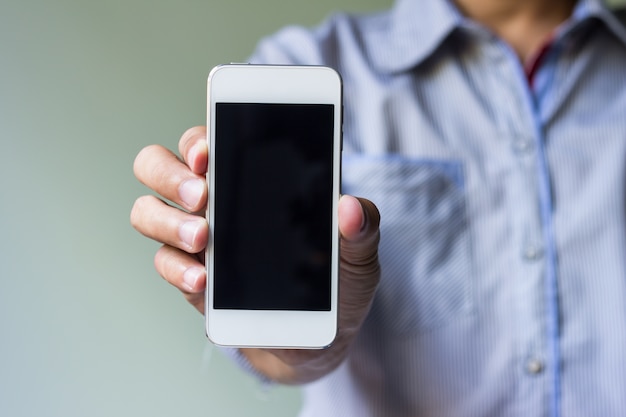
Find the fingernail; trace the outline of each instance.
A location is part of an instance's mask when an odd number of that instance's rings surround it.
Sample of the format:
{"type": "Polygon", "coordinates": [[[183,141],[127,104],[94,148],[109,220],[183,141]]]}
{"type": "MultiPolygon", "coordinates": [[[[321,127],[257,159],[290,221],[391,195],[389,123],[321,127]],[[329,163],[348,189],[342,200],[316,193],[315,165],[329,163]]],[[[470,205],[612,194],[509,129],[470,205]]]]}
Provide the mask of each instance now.
{"type": "Polygon", "coordinates": [[[196,237],[201,227],[201,223],[197,221],[191,221],[185,223],[180,227],[179,232],[180,239],[188,246],[188,249],[194,249],[196,237]]]}
{"type": "Polygon", "coordinates": [[[204,190],[204,182],[199,179],[192,179],[184,181],[180,186],[179,189],[179,195],[183,203],[189,208],[193,208],[198,206],[202,197],[204,190]]]}
{"type": "Polygon", "coordinates": [[[193,145],[189,151],[189,159],[193,161],[197,158],[201,151],[205,151],[203,149],[206,145],[206,140],[205,138],[202,142],[198,142],[194,145],[193,145]]]}
{"type": "Polygon", "coordinates": [[[204,269],[197,267],[191,267],[186,270],[183,275],[183,287],[190,291],[195,291],[197,283],[204,274],[204,269]]]}
{"type": "Polygon", "coordinates": [[[190,148],[189,153],[189,160],[194,160],[199,151],[199,147],[198,144],[195,144],[190,148]]]}
{"type": "Polygon", "coordinates": [[[353,206],[355,211],[360,211],[362,214],[361,222],[360,224],[359,231],[361,232],[365,230],[367,223],[366,211],[365,210],[360,201],[355,197],[351,196],[350,195],[349,200],[353,206]]]}
{"type": "Polygon", "coordinates": [[[196,143],[196,144],[192,146],[190,150],[189,149],[188,162],[190,163],[190,167],[192,167],[192,170],[199,153],[200,153],[201,145],[200,143],[196,143]]]}

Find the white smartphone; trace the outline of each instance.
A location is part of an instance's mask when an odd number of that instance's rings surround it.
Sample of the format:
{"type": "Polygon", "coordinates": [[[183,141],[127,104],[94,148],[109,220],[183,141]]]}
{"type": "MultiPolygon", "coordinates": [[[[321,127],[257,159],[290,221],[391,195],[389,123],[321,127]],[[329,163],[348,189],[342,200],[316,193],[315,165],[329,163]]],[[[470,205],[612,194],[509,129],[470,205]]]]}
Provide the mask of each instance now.
{"type": "Polygon", "coordinates": [[[340,191],[342,111],[342,87],[340,75],[329,67],[231,64],[216,67],[210,73],[208,83],[207,127],[210,159],[207,180],[209,187],[207,217],[211,234],[206,254],[207,278],[205,312],[207,336],[216,345],[240,347],[305,348],[324,348],[331,344],[337,332],[339,245],[337,208],[340,191]]]}

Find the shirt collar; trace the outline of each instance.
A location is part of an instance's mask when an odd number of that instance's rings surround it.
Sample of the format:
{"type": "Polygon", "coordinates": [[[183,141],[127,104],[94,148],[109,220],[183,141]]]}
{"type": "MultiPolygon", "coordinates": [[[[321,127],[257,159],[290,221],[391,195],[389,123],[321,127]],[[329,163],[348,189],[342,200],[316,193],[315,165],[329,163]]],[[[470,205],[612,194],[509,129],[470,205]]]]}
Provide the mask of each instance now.
{"type": "Polygon", "coordinates": [[[414,67],[430,56],[444,41],[455,28],[461,25],[463,17],[449,0],[398,0],[390,12],[389,19],[389,25],[375,35],[377,39],[372,39],[370,53],[372,61],[376,67],[385,72],[399,72],[414,67]],[[384,47],[385,51],[379,50],[384,47]]]}
{"type": "Polygon", "coordinates": [[[563,30],[567,31],[579,26],[584,22],[588,21],[594,18],[604,23],[607,29],[611,32],[626,46],[626,28],[607,6],[603,0],[579,0],[569,21],[564,25],[563,30]]]}
{"type": "MultiPolygon", "coordinates": [[[[462,27],[477,29],[477,25],[465,18],[450,0],[398,0],[390,12],[389,19],[389,25],[384,27],[382,31],[376,32],[370,44],[370,55],[373,63],[376,67],[384,72],[399,72],[407,70],[420,64],[435,52],[444,42],[455,29],[462,27]],[[380,51],[382,47],[387,51],[380,51]]],[[[596,18],[600,20],[626,45],[626,29],[607,7],[602,0],[579,0],[571,18],[563,27],[564,32],[591,18],[596,18]]]]}

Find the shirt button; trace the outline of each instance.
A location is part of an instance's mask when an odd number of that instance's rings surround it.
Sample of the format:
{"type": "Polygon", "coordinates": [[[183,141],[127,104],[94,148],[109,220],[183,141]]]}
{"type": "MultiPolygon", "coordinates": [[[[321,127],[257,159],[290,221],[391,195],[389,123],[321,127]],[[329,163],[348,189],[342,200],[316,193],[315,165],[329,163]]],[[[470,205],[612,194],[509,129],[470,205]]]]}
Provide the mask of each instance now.
{"type": "Polygon", "coordinates": [[[530,153],[533,149],[533,143],[531,139],[525,138],[518,138],[513,141],[513,148],[516,153],[522,155],[520,154],[525,154],[530,153]]]}
{"type": "Polygon", "coordinates": [[[527,246],[526,246],[523,251],[523,256],[525,260],[530,261],[534,261],[541,258],[543,254],[543,251],[541,247],[537,245],[531,244],[527,246]]]}
{"type": "Polygon", "coordinates": [[[544,362],[539,359],[535,358],[531,358],[526,362],[526,366],[525,367],[527,372],[532,375],[537,375],[541,373],[544,369],[544,362]]]}

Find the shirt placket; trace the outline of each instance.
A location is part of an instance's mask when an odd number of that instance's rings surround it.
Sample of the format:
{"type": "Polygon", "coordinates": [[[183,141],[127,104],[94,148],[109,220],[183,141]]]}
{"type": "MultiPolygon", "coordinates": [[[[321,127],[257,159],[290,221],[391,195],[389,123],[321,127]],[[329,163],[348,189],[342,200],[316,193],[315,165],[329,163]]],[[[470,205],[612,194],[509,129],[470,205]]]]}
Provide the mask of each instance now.
{"type": "Polygon", "coordinates": [[[557,342],[554,337],[556,328],[554,286],[555,278],[551,262],[549,180],[543,154],[543,131],[523,67],[510,48],[495,38],[486,47],[486,59],[490,61],[492,82],[497,92],[494,96],[496,121],[502,140],[508,144],[513,173],[509,193],[509,208],[512,225],[511,246],[513,250],[512,265],[509,277],[512,301],[512,321],[515,327],[514,336],[517,348],[515,366],[519,381],[519,411],[527,415],[558,416],[558,356],[555,352],[557,342]]]}

